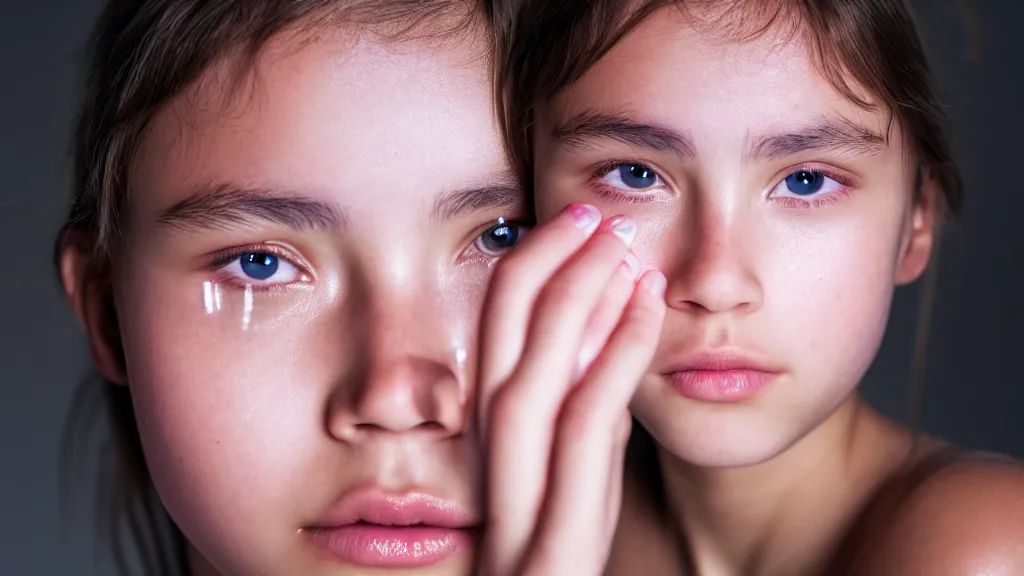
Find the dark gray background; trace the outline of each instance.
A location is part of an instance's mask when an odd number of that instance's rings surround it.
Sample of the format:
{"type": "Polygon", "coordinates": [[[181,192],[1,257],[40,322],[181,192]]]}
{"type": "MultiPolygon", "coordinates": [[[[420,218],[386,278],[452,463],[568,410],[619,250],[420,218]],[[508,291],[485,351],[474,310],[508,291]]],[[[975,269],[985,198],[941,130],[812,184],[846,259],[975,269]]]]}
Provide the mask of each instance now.
{"type": "MultiPolygon", "coordinates": [[[[61,536],[57,495],[60,436],[72,389],[89,368],[84,339],[62,300],[51,264],[52,239],[67,209],[70,181],[69,134],[77,98],[84,42],[101,4],[100,0],[6,0],[0,23],[0,57],[3,87],[0,91],[0,176],[0,234],[7,258],[0,289],[0,459],[0,573],[6,576],[107,573],[107,563],[93,552],[90,509],[82,505],[67,523],[68,535],[61,536]]],[[[1014,367],[1024,341],[1018,328],[1024,321],[1019,284],[1024,255],[1024,176],[1015,171],[1024,164],[1024,91],[1022,85],[1024,46],[1019,24],[1024,21],[1024,3],[1010,0],[973,0],[982,29],[982,52],[976,60],[967,59],[970,34],[955,0],[919,0],[915,3],[954,122],[955,144],[969,184],[966,215],[950,229],[942,252],[940,289],[933,329],[924,410],[924,429],[964,445],[1024,456],[1022,367],[1014,367]]],[[[916,288],[900,290],[883,348],[864,385],[865,395],[886,413],[901,418],[905,413],[917,303],[916,288]]],[[[87,503],[94,487],[89,478],[73,478],[73,485],[87,503]]]]}

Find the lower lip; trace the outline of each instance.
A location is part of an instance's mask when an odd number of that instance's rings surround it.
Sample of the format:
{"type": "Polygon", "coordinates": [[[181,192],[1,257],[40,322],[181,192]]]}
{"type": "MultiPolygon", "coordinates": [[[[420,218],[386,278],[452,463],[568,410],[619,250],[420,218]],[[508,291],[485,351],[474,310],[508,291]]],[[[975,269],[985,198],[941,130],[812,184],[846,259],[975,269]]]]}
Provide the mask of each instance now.
{"type": "Polygon", "coordinates": [[[713,402],[737,402],[751,398],[770,383],[776,375],[768,372],[749,370],[688,370],[674,373],[668,376],[673,387],[682,395],[695,400],[713,402]]]}
{"type": "Polygon", "coordinates": [[[422,526],[402,527],[365,524],[355,524],[346,526],[309,530],[315,543],[327,552],[346,563],[376,567],[420,567],[435,564],[473,546],[473,536],[470,530],[422,526]]]}

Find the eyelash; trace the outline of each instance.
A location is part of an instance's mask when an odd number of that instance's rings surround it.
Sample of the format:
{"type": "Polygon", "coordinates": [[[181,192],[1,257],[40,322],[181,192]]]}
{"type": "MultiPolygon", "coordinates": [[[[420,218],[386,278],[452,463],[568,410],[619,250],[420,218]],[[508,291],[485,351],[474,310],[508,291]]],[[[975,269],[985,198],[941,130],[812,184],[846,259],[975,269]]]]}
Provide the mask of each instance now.
{"type": "Polygon", "coordinates": [[[501,224],[500,220],[503,220],[504,225],[520,227],[529,230],[536,226],[534,222],[523,219],[516,219],[502,218],[491,222],[475,230],[470,237],[471,239],[466,248],[461,252],[460,257],[466,263],[473,263],[488,264],[499,259],[504,256],[504,253],[495,255],[487,254],[483,252],[476,247],[476,243],[485,232],[501,224]],[[469,256],[464,256],[471,250],[475,253],[469,256]]]}
{"type": "Polygon", "coordinates": [[[214,272],[218,272],[244,255],[256,253],[272,255],[294,266],[306,280],[287,283],[260,283],[256,281],[242,284],[233,276],[226,274],[221,275],[220,282],[229,286],[240,289],[252,288],[253,292],[263,295],[271,295],[278,294],[297,284],[305,284],[314,277],[306,264],[300,263],[293,253],[273,244],[258,243],[251,245],[230,248],[213,254],[208,268],[214,272]]]}
{"type": "MultiPolygon", "coordinates": [[[[629,204],[646,204],[655,200],[655,195],[642,191],[631,193],[603,184],[601,179],[622,166],[641,165],[650,168],[664,184],[664,177],[647,162],[627,159],[625,160],[613,160],[599,164],[593,171],[590,180],[597,192],[611,201],[629,204]]],[[[661,189],[653,187],[647,190],[656,190],[661,189]]]]}
{"type": "Polygon", "coordinates": [[[825,208],[837,204],[841,199],[850,196],[854,184],[849,176],[828,167],[811,163],[796,166],[785,169],[783,176],[768,190],[766,198],[788,209],[810,209],[825,208]],[[790,197],[772,198],[771,193],[791,175],[802,171],[816,173],[833,180],[842,187],[838,190],[829,194],[809,199],[796,198],[790,197]]]}
{"type": "MultiPolygon", "coordinates": [[[[823,208],[833,205],[849,194],[853,185],[850,177],[830,168],[814,164],[805,164],[786,169],[783,176],[776,181],[769,189],[767,198],[787,208],[799,209],[812,208],[823,208]],[[830,194],[810,199],[804,199],[789,197],[773,198],[769,195],[791,175],[801,171],[817,173],[833,180],[843,187],[839,190],[830,194]]],[[[614,160],[597,165],[590,178],[592,184],[598,193],[612,201],[630,204],[646,204],[655,200],[655,195],[644,191],[629,193],[602,183],[602,179],[613,171],[624,166],[639,165],[649,168],[655,173],[660,181],[664,184],[664,177],[648,163],[640,160],[614,160]]],[[[660,188],[653,187],[646,190],[656,190],[660,188]]]]}
{"type": "MultiPolygon", "coordinates": [[[[231,248],[213,254],[207,267],[212,272],[219,272],[245,255],[256,253],[272,255],[295,267],[302,276],[311,279],[313,275],[305,264],[291,252],[272,244],[259,243],[231,248]]],[[[252,288],[254,292],[266,295],[277,294],[304,281],[285,283],[263,283],[256,281],[241,283],[234,275],[222,274],[219,281],[234,288],[245,289],[252,288]]],[[[499,224],[495,221],[475,230],[468,245],[461,254],[465,255],[472,250],[472,255],[464,257],[466,263],[481,263],[486,264],[501,258],[505,253],[495,255],[487,254],[476,247],[476,243],[485,232],[499,224]]],[[[533,223],[523,219],[506,219],[504,225],[520,227],[527,230],[533,227],[533,223]]]]}

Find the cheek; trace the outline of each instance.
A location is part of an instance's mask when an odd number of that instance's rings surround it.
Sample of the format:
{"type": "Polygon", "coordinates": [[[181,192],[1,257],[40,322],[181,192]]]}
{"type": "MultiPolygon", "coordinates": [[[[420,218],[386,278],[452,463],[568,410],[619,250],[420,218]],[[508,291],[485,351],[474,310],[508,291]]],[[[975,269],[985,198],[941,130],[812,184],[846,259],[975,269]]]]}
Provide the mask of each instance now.
{"type": "Polygon", "coordinates": [[[325,339],[325,320],[333,315],[330,306],[317,309],[309,299],[281,297],[247,299],[242,291],[224,286],[185,286],[157,273],[144,272],[128,280],[119,307],[129,379],[137,423],[150,473],[169,512],[194,543],[223,541],[231,526],[280,523],[280,511],[287,511],[289,494],[294,494],[296,472],[303,470],[303,463],[313,461],[324,417],[323,410],[332,380],[332,366],[345,363],[345,346],[339,346],[334,333],[325,339]],[[217,309],[211,311],[207,301],[212,291],[217,309]]]}
{"type": "Polygon", "coordinates": [[[788,348],[788,356],[810,365],[805,367],[834,373],[832,379],[856,382],[861,378],[875,354],[883,336],[893,293],[899,227],[897,219],[845,218],[814,225],[785,225],[776,227],[765,235],[773,241],[763,243],[754,253],[764,283],[765,315],[774,324],[770,329],[779,345],[788,348]]]}
{"type": "Polygon", "coordinates": [[[449,328],[444,332],[450,334],[452,350],[455,356],[455,362],[461,372],[461,380],[467,391],[475,381],[477,361],[475,352],[478,346],[480,320],[488,283],[492,272],[492,264],[475,263],[459,266],[444,271],[440,280],[440,315],[436,320],[449,328]]]}
{"type": "Polygon", "coordinates": [[[584,181],[559,167],[558,160],[552,160],[549,154],[549,162],[544,162],[543,157],[539,155],[535,184],[535,206],[538,222],[542,224],[557,215],[569,205],[575,202],[593,204],[606,219],[618,216],[626,216],[637,222],[638,230],[632,249],[645,267],[653,268],[671,256],[684,241],[682,232],[685,225],[681,223],[681,205],[677,202],[658,202],[646,204],[630,204],[610,200],[594,192],[584,181]]]}

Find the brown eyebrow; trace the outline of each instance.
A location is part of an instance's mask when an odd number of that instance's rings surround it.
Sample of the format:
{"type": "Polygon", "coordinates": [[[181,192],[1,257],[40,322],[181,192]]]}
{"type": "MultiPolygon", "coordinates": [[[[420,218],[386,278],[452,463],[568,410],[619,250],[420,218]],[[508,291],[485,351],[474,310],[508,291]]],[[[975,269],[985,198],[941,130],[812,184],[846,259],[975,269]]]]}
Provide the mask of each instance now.
{"type": "Polygon", "coordinates": [[[881,152],[888,143],[887,138],[876,132],[840,116],[823,116],[806,126],[792,132],[765,135],[754,140],[750,147],[749,157],[765,160],[770,160],[793,155],[810,150],[831,150],[851,152],[857,154],[872,154],[881,152]]]}
{"type": "Polygon", "coordinates": [[[473,213],[478,211],[513,206],[525,206],[526,198],[524,190],[520,187],[511,174],[502,174],[496,182],[479,186],[465,188],[445,193],[436,199],[431,214],[435,220],[446,220],[473,213]]]}
{"type": "Polygon", "coordinates": [[[570,149],[576,150],[588,147],[593,139],[611,139],[634,147],[661,152],[670,152],[682,157],[691,157],[696,155],[696,148],[691,137],[687,134],[660,125],[637,121],[621,114],[595,110],[587,110],[573,117],[568,121],[552,131],[554,141],[570,149]]]}
{"type": "MultiPolygon", "coordinates": [[[[583,149],[591,145],[590,140],[604,138],[615,140],[631,146],[661,152],[671,152],[681,157],[688,158],[697,155],[696,145],[688,134],[656,124],[636,121],[623,114],[602,111],[588,110],[576,115],[567,122],[552,131],[552,137],[559,144],[573,150],[583,149]]],[[[857,154],[875,154],[880,152],[888,145],[888,139],[882,134],[837,115],[820,117],[807,126],[792,132],[764,135],[753,141],[749,149],[748,157],[763,160],[771,160],[811,150],[831,150],[851,152],[857,154]]]]}
{"type": "Polygon", "coordinates": [[[260,221],[275,223],[298,230],[315,229],[342,229],[347,221],[345,213],[335,206],[300,195],[269,189],[248,188],[232,184],[221,184],[201,189],[161,213],[157,220],[157,224],[189,231],[245,226],[260,221]]]}

